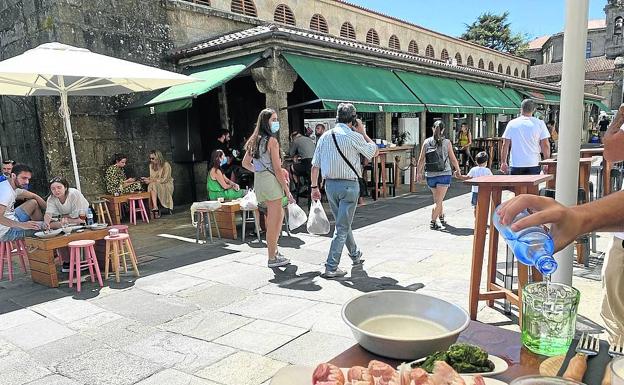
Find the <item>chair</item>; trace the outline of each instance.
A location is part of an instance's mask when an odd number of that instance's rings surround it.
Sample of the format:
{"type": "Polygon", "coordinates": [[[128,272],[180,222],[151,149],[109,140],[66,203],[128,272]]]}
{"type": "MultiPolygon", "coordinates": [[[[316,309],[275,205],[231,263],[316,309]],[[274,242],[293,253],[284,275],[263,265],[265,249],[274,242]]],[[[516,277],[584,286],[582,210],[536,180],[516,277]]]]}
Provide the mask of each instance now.
{"type": "Polygon", "coordinates": [[[28,256],[26,247],[23,238],[15,241],[6,241],[0,242],[0,280],[3,280],[4,266],[6,261],[9,278],[9,282],[13,280],[13,258],[16,254],[19,257],[21,266],[24,273],[27,273],[28,256]]]}
{"type": "Polygon", "coordinates": [[[79,240],[67,243],[70,250],[69,288],[73,287],[74,274],[75,274],[76,280],[77,291],[81,292],[81,267],[88,266],[89,270],[89,274],[92,282],[95,282],[94,271],[97,276],[99,286],[103,288],[103,284],[94,248],[95,242],[94,240],[79,240]],[[83,263],[81,260],[81,254],[84,254],[85,260],[83,263]]]}
{"type": "Polygon", "coordinates": [[[136,214],[138,211],[141,215],[143,222],[149,223],[149,217],[142,198],[137,196],[130,196],[128,200],[130,207],[130,222],[134,225],[136,225],[136,214]]]}
{"type": "Polygon", "coordinates": [[[106,223],[111,224],[113,223],[110,214],[107,203],[108,201],[105,199],[100,198],[91,202],[97,216],[97,223],[106,223]],[[108,222],[105,220],[108,219],[108,222]]]}
{"type": "MultiPolygon", "coordinates": [[[[387,177],[386,180],[386,186],[388,189],[389,194],[391,194],[394,198],[396,195],[396,191],[395,168],[395,164],[392,162],[386,162],[385,165],[385,170],[380,170],[380,176],[382,172],[386,172],[387,177]]],[[[379,186],[383,186],[381,182],[379,182],[379,186]]]]}
{"type": "Polygon", "coordinates": [[[257,235],[258,242],[261,242],[260,231],[259,217],[259,213],[258,209],[248,210],[241,208],[242,218],[242,242],[245,242],[246,230],[246,223],[250,222],[254,224],[255,231],[257,235]]]}
{"type": "Polygon", "coordinates": [[[126,256],[130,256],[130,261],[134,270],[136,278],[140,276],[137,258],[133,248],[130,242],[130,238],[128,234],[123,234],[123,233],[114,237],[110,236],[106,236],[104,239],[106,243],[105,250],[105,279],[108,279],[109,265],[115,273],[117,283],[120,283],[120,260],[123,260],[124,270],[127,274],[127,265],[126,256]]]}
{"type": "Polygon", "coordinates": [[[210,238],[210,243],[213,243],[212,223],[210,217],[212,215],[214,221],[214,225],[216,229],[218,238],[221,239],[221,235],[216,216],[216,210],[220,207],[220,203],[217,208],[212,209],[206,208],[201,208],[196,210],[195,213],[197,225],[196,230],[196,243],[199,243],[200,232],[204,231],[203,232],[204,236],[204,240],[207,244],[206,234],[208,233],[210,238]]]}

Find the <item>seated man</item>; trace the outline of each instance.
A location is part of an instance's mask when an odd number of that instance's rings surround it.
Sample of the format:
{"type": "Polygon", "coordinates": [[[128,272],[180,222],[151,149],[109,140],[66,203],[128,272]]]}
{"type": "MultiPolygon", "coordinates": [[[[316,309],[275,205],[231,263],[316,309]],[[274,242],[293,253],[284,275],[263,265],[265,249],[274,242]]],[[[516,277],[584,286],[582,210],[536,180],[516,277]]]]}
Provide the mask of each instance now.
{"type": "Polygon", "coordinates": [[[311,161],[315,150],[315,143],[310,137],[304,136],[299,131],[294,131],[291,135],[291,140],[289,152],[289,155],[293,157],[294,162],[292,167],[294,176],[300,191],[304,190],[309,186],[311,169],[312,165],[311,161]],[[304,186],[300,178],[305,178],[306,185],[304,186]]]}
{"type": "Polygon", "coordinates": [[[41,208],[45,208],[45,201],[36,195],[25,190],[28,186],[29,182],[32,177],[32,170],[26,165],[19,164],[13,167],[10,178],[0,183],[0,241],[11,241],[24,238],[43,228],[43,216],[41,208]],[[17,208],[14,207],[17,197],[29,199],[17,208]],[[18,189],[20,192],[18,196],[18,189]]]}
{"type": "Polygon", "coordinates": [[[15,161],[11,160],[4,160],[2,163],[2,175],[6,177],[6,178],[10,177],[12,170],[15,165],[15,161]]]}

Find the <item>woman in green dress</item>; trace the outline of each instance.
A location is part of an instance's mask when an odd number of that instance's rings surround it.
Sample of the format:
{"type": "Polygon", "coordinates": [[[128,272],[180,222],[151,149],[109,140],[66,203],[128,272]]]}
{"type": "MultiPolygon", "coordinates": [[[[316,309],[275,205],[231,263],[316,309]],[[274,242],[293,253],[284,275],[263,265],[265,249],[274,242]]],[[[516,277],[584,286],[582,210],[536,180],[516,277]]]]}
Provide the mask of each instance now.
{"type": "Polygon", "coordinates": [[[227,163],[227,159],[222,150],[216,150],[212,152],[207,179],[207,186],[208,198],[211,200],[216,200],[219,198],[223,198],[226,200],[232,200],[240,198],[244,195],[244,191],[241,191],[239,185],[233,182],[226,177],[221,170],[221,167],[227,163]]]}

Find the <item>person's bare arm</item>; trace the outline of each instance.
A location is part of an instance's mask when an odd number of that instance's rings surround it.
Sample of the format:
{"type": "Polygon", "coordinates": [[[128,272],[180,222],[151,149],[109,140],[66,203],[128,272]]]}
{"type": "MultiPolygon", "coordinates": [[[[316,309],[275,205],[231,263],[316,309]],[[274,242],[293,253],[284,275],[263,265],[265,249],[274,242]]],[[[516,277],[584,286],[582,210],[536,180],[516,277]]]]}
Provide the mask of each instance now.
{"type": "Polygon", "coordinates": [[[419,156],[417,164],[417,176],[416,180],[418,183],[421,179],[422,181],[425,165],[425,145],[423,142],[419,156]]]}
{"type": "Polygon", "coordinates": [[[521,195],[503,203],[499,212],[503,224],[509,224],[517,214],[525,209],[529,209],[534,213],[512,225],[512,230],[518,231],[528,227],[538,225],[551,224],[551,233],[555,242],[556,251],[560,250],[575,240],[579,235],[595,231],[620,231],[624,230],[621,214],[624,210],[624,190],[608,195],[601,199],[578,206],[566,207],[551,198],[542,197],[534,195],[521,195]]]}
{"type": "Polygon", "coordinates": [[[45,210],[47,206],[47,202],[41,198],[41,197],[36,194],[26,190],[21,190],[20,194],[18,195],[18,199],[27,200],[32,199],[36,200],[39,206],[42,210],[45,210]]]}
{"type": "Polygon", "coordinates": [[[602,143],[604,144],[604,151],[603,155],[606,160],[612,162],[618,162],[624,160],[624,132],[620,128],[624,123],[624,103],[619,108],[614,119],[610,124],[602,139],[602,143]]]}
{"type": "MultiPolygon", "coordinates": [[[[223,189],[229,189],[233,187],[227,177],[225,177],[223,173],[219,170],[216,170],[214,174],[215,176],[215,180],[220,184],[223,189]]],[[[209,171],[212,172],[212,171],[213,170],[209,171]]]]}
{"type": "Polygon", "coordinates": [[[280,154],[279,144],[276,138],[271,137],[268,142],[267,148],[270,154],[272,166],[276,177],[286,196],[291,200],[292,196],[290,192],[289,186],[284,175],[280,170],[282,169],[280,154]]]}
{"type": "Polygon", "coordinates": [[[447,149],[451,163],[451,164],[455,171],[455,174],[460,175],[461,175],[461,172],[459,164],[454,152],[453,149],[452,145],[450,141],[448,141],[447,149]]]}
{"type": "Polygon", "coordinates": [[[242,162],[242,166],[246,169],[251,172],[253,172],[255,171],[254,167],[252,163],[252,157],[249,151],[248,150],[245,154],[245,155],[242,162]]]}
{"type": "Polygon", "coordinates": [[[549,159],[550,157],[550,144],[548,138],[547,138],[540,140],[540,144],[541,152],[543,155],[544,159],[549,159]]]}
{"type": "MultiPolygon", "coordinates": [[[[311,169],[311,182],[313,186],[319,179],[319,174],[320,168],[315,166],[314,165],[311,169]]],[[[319,186],[315,186],[312,190],[311,196],[313,200],[320,200],[321,198],[320,188],[319,186]]]]}
{"type": "Polygon", "coordinates": [[[501,162],[500,166],[501,170],[504,174],[508,172],[508,166],[507,162],[509,150],[511,142],[509,139],[504,138],[502,147],[501,152],[501,162]]]}
{"type": "Polygon", "coordinates": [[[21,222],[12,220],[4,216],[6,210],[6,206],[0,204],[0,224],[7,227],[11,227],[24,229],[29,230],[29,229],[36,230],[40,229],[39,223],[33,221],[21,222]]]}

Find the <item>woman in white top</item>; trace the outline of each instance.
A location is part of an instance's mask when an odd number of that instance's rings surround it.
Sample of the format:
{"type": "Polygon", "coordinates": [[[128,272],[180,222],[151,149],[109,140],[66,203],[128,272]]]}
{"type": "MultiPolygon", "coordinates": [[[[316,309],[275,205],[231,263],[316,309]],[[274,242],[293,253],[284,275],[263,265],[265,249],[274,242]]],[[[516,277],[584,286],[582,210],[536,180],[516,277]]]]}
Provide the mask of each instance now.
{"type": "Polygon", "coordinates": [[[69,187],[68,181],[64,178],[60,177],[56,177],[50,180],[49,186],[51,194],[47,199],[47,209],[44,217],[44,221],[46,228],[57,228],[61,227],[61,221],[50,224],[53,218],[59,218],[64,222],[71,224],[79,224],[85,221],[79,218],[81,211],[85,216],[89,207],[89,203],[79,190],[69,187]]]}

